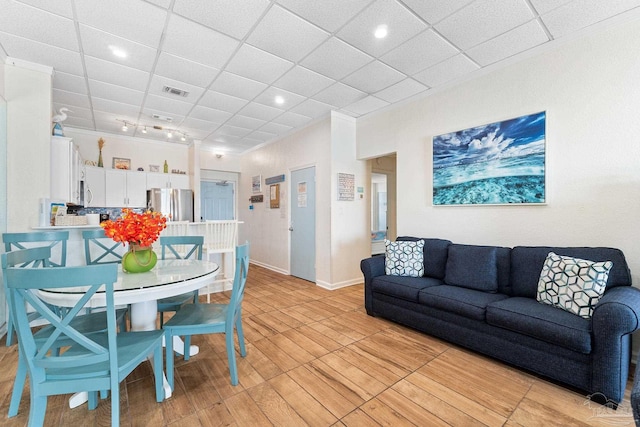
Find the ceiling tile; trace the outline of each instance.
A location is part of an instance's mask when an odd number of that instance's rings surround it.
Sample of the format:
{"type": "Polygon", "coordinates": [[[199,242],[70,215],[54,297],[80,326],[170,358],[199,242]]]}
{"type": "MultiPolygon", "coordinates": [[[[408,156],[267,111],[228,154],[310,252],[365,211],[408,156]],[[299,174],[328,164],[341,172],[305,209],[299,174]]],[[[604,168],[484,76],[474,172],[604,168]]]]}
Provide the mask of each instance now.
{"type": "Polygon", "coordinates": [[[94,130],[94,124],[93,120],[89,119],[79,118],[74,117],[70,117],[65,121],[64,125],[76,128],[94,130]]]}
{"type": "Polygon", "coordinates": [[[227,121],[226,125],[228,125],[247,129],[254,130],[259,128],[264,125],[267,121],[241,115],[237,114],[227,121]]]}
{"type": "Polygon", "coordinates": [[[205,1],[177,0],[172,8],[174,12],[191,19],[213,29],[227,34],[238,39],[242,39],[254,25],[269,5],[269,0],[216,0],[215,2],[205,1]]]}
{"type": "Polygon", "coordinates": [[[208,87],[219,72],[218,68],[209,67],[197,62],[192,61],[173,55],[164,52],[160,54],[155,70],[155,73],[159,75],[200,87],[208,87]]]}
{"type": "Polygon", "coordinates": [[[365,92],[370,93],[374,93],[400,81],[407,77],[407,76],[395,70],[379,61],[375,61],[366,65],[362,68],[342,80],[342,82],[365,92]]]}
{"type": "Polygon", "coordinates": [[[448,17],[435,26],[436,30],[458,47],[465,50],[510,30],[534,18],[530,9],[525,1],[503,0],[477,0],[457,13],[448,17]]]}
{"type": "Polygon", "coordinates": [[[53,75],[53,88],[56,89],[83,94],[85,95],[88,94],[87,86],[84,77],[79,76],[62,72],[55,72],[53,75]]]}
{"type": "MultiPolygon", "coordinates": [[[[64,125],[68,124],[67,120],[69,120],[71,118],[80,119],[89,121],[93,122],[93,117],[92,110],[88,108],[83,108],[78,106],[74,106],[73,110],[67,109],[66,113],[69,117],[65,120],[64,125]]],[[[67,108],[69,107],[55,102],[52,104],[53,108],[53,112],[59,112],[61,108],[67,108]]]]}
{"type": "Polygon", "coordinates": [[[140,0],[111,0],[107,1],[97,0],[83,0],[74,2],[78,19],[85,24],[115,35],[155,48],[159,45],[165,24],[167,14],[166,10],[140,0]]]}
{"type": "Polygon", "coordinates": [[[504,59],[549,41],[548,37],[536,19],[517,28],[468,50],[466,53],[470,58],[477,62],[482,66],[488,65],[504,59]]]}
{"type": "Polygon", "coordinates": [[[228,112],[210,108],[205,107],[200,105],[193,108],[193,109],[189,115],[189,117],[201,120],[206,120],[215,123],[219,124],[223,124],[233,116],[233,114],[228,112]]]}
{"type": "Polygon", "coordinates": [[[255,46],[291,61],[297,62],[322,43],[330,35],[324,31],[278,6],[274,5],[263,19],[249,36],[247,42],[255,46]]]}
{"type": "Polygon", "coordinates": [[[290,112],[286,112],[273,120],[273,123],[289,126],[295,128],[303,126],[310,122],[312,119],[309,117],[303,115],[290,112]]]}
{"type": "Polygon", "coordinates": [[[373,56],[378,57],[387,52],[426,29],[427,25],[395,0],[377,0],[337,33],[337,36],[373,56]],[[389,34],[383,39],[374,38],[374,30],[380,25],[387,25],[389,34]]]}
{"type": "Polygon", "coordinates": [[[237,41],[230,37],[176,15],[171,15],[163,44],[163,51],[196,62],[215,68],[222,68],[239,45],[237,41]]]}
{"type": "Polygon", "coordinates": [[[62,48],[77,52],[80,49],[76,37],[75,26],[72,20],[48,12],[41,9],[13,1],[4,0],[0,2],[0,31],[12,34],[32,40],[45,43],[62,48]],[[57,31],[50,31],[53,27],[57,31]]]}
{"type": "Polygon", "coordinates": [[[410,78],[408,78],[400,82],[375,94],[376,97],[381,99],[390,103],[394,103],[415,95],[428,89],[426,86],[410,78]]]}
{"type": "Polygon", "coordinates": [[[95,97],[132,105],[141,105],[144,100],[144,92],[138,91],[107,83],[94,80],[89,80],[89,86],[92,97],[95,97]]]}
{"type": "MultiPolygon", "coordinates": [[[[92,102],[93,108],[98,111],[103,111],[107,112],[112,111],[118,111],[121,115],[133,118],[137,118],[141,110],[140,105],[132,105],[126,104],[104,99],[93,97],[92,102]]],[[[134,122],[137,120],[133,120],[134,122]]]]}
{"type": "Polygon", "coordinates": [[[538,13],[539,14],[543,14],[574,0],[531,0],[532,4],[538,13]]]}
{"type": "Polygon", "coordinates": [[[640,6],[640,0],[634,0],[603,1],[595,0],[583,0],[568,3],[542,16],[542,20],[554,38],[558,38],[598,22],[609,18],[626,11],[640,6]]]}
{"type": "Polygon", "coordinates": [[[258,81],[269,84],[277,79],[293,66],[292,62],[288,61],[269,53],[244,43],[233,57],[226,68],[227,71],[258,81]]]}
{"type": "MultiPolygon", "coordinates": [[[[72,2],[65,0],[49,0],[45,1],[39,0],[20,0],[20,3],[24,3],[53,13],[59,15],[61,15],[67,18],[73,19],[73,13],[72,2]]],[[[2,8],[4,13],[4,9],[5,11],[4,4],[8,2],[2,1],[2,8]]]]}
{"type": "Polygon", "coordinates": [[[222,72],[211,86],[210,89],[236,97],[248,100],[252,100],[268,86],[266,84],[249,79],[226,72],[222,72]]]}
{"type": "Polygon", "coordinates": [[[278,0],[279,3],[288,9],[329,32],[334,32],[341,27],[373,1],[371,0],[326,0],[320,1],[298,0],[278,0]]]}
{"type": "Polygon", "coordinates": [[[105,82],[121,86],[140,91],[145,91],[149,80],[149,73],[136,69],[124,66],[111,62],[92,57],[85,57],[85,64],[87,72],[91,79],[105,82]]]}
{"type": "Polygon", "coordinates": [[[214,134],[220,136],[231,136],[241,138],[245,136],[250,133],[253,129],[247,129],[235,126],[225,125],[216,130],[214,134]]]}
{"type": "Polygon", "coordinates": [[[301,62],[302,65],[325,76],[338,80],[360,68],[373,60],[373,58],[341,40],[332,37],[301,62]]]}
{"type": "Polygon", "coordinates": [[[153,69],[157,54],[157,49],[149,47],[84,25],[79,25],[82,42],[83,52],[87,55],[126,66],[149,72],[153,69]],[[118,49],[126,52],[127,56],[124,59],[114,55],[112,49],[118,49]]]}
{"type": "Polygon", "coordinates": [[[311,96],[334,83],[334,80],[300,66],[296,66],[275,82],[274,81],[274,86],[305,96],[311,96]]]}
{"type": "Polygon", "coordinates": [[[208,90],[204,94],[199,103],[204,106],[234,113],[240,110],[243,106],[247,104],[247,100],[239,98],[218,92],[208,90]]]}
{"type": "Polygon", "coordinates": [[[84,108],[90,108],[89,98],[86,94],[82,94],[55,89],[52,89],[52,102],[54,102],[66,106],[66,107],[77,106],[84,108]]]}
{"type": "Polygon", "coordinates": [[[240,115],[246,116],[257,119],[267,122],[282,114],[284,111],[280,109],[268,106],[254,102],[251,102],[241,110],[239,112],[240,115]]]}
{"type": "Polygon", "coordinates": [[[413,78],[431,87],[439,85],[474,71],[479,68],[479,67],[463,55],[458,55],[414,75],[413,78]]]}
{"type": "Polygon", "coordinates": [[[150,3],[152,3],[157,5],[166,9],[171,5],[172,0],[146,0],[150,3]]]}
{"type": "Polygon", "coordinates": [[[254,99],[255,102],[282,110],[287,110],[298,104],[306,99],[306,98],[297,94],[271,86],[254,99]],[[284,102],[280,104],[276,102],[276,97],[282,97],[284,102]]]}
{"type": "Polygon", "coordinates": [[[360,99],[364,98],[367,94],[363,92],[341,83],[337,83],[324,90],[314,96],[313,99],[340,108],[353,103],[360,99]]]}
{"type": "Polygon", "coordinates": [[[17,37],[0,31],[0,43],[9,57],[13,57],[28,61],[53,67],[55,70],[81,76],[84,75],[84,71],[79,53],[33,41],[21,37],[17,37]]]}
{"type": "Polygon", "coordinates": [[[177,100],[155,95],[147,95],[144,106],[147,109],[159,110],[173,115],[186,116],[192,108],[194,104],[178,101],[177,100]]]}
{"type": "Polygon", "coordinates": [[[382,61],[403,72],[410,75],[436,64],[459,53],[460,51],[432,30],[427,30],[387,53],[380,58],[382,61]]]}
{"type": "Polygon", "coordinates": [[[266,142],[272,140],[278,136],[277,134],[268,133],[268,132],[259,131],[255,131],[246,136],[247,139],[258,140],[256,141],[266,142]]]}
{"type": "Polygon", "coordinates": [[[436,1],[412,0],[403,0],[404,4],[415,12],[423,19],[432,25],[438,22],[472,2],[474,0],[458,0],[436,1]]]}
{"type": "Polygon", "coordinates": [[[259,130],[270,133],[281,135],[290,131],[294,127],[288,125],[280,124],[272,122],[269,122],[261,127],[259,130]]]}
{"type": "Polygon", "coordinates": [[[367,97],[345,107],[344,106],[344,110],[354,113],[358,115],[363,115],[384,107],[390,104],[389,103],[373,96],[367,96],[367,97]]]}
{"type": "Polygon", "coordinates": [[[190,85],[182,81],[178,81],[157,75],[154,75],[149,85],[148,92],[150,94],[166,97],[180,102],[184,102],[194,104],[201,97],[205,90],[204,88],[190,85]],[[168,87],[186,91],[188,96],[182,96],[163,91],[165,87],[168,87]]]}
{"type": "Polygon", "coordinates": [[[315,119],[322,116],[329,115],[332,109],[333,109],[331,105],[316,101],[312,99],[308,99],[290,110],[292,112],[304,115],[315,119]]]}
{"type": "Polygon", "coordinates": [[[186,117],[181,124],[181,127],[185,127],[191,129],[196,129],[204,131],[209,133],[215,131],[219,126],[219,124],[206,120],[202,120],[192,117],[186,117]]]}

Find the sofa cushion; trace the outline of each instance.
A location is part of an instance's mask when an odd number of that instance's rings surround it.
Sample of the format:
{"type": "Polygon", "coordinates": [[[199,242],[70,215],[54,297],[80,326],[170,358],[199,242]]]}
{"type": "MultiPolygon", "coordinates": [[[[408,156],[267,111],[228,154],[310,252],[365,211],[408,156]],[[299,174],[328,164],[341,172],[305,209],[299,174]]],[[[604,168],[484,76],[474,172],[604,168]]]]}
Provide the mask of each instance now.
{"type": "Polygon", "coordinates": [[[392,242],[385,239],[385,274],[397,276],[422,277],[424,274],[424,251],[423,253],[424,244],[423,240],[412,242],[392,242]]]}
{"type": "Polygon", "coordinates": [[[413,302],[418,302],[418,294],[420,290],[433,286],[442,285],[442,281],[438,279],[424,277],[420,278],[401,276],[392,276],[387,275],[383,276],[378,276],[373,279],[371,287],[373,292],[383,294],[413,302]]]}
{"type": "Polygon", "coordinates": [[[608,277],[607,289],[619,286],[631,286],[631,275],[623,252],[619,249],[602,247],[532,247],[518,246],[511,249],[511,296],[520,296],[535,299],[541,270],[549,251],[557,254],[596,261],[613,261],[613,266],[608,277]]]}
{"type": "Polygon", "coordinates": [[[443,285],[423,289],[419,293],[418,299],[419,303],[432,307],[451,312],[473,319],[483,321],[485,320],[486,307],[490,303],[504,299],[509,297],[503,294],[485,292],[456,286],[443,285]]]}
{"type": "Polygon", "coordinates": [[[446,268],[446,274],[444,280],[446,284],[468,288],[488,292],[496,292],[498,288],[498,280],[496,256],[496,247],[450,244],[446,268]]]}
{"type": "Polygon", "coordinates": [[[524,334],[568,349],[586,354],[591,353],[591,321],[551,306],[540,304],[535,299],[519,297],[511,297],[488,304],[486,312],[486,320],[488,324],[524,334]]]}
{"type": "Polygon", "coordinates": [[[587,319],[591,318],[595,306],[603,294],[605,290],[609,273],[613,265],[612,261],[595,262],[578,258],[562,256],[550,251],[543,266],[538,284],[536,301],[557,307],[587,319]]]}
{"type": "Polygon", "coordinates": [[[441,279],[445,278],[446,264],[448,253],[448,248],[452,242],[448,240],[433,238],[420,238],[408,236],[399,236],[395,241],[411,241],[424,240],[424,269],[425,267],[424,276],[441,279]]]}

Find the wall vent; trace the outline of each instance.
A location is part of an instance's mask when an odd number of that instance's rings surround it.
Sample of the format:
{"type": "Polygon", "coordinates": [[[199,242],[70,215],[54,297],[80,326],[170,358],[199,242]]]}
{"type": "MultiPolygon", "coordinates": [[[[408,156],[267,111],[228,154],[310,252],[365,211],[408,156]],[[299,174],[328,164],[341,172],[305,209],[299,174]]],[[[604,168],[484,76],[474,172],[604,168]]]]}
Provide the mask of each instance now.
{"type": "Polygon", "coordinates": [[[151,117],[155,119],[168,122],[172,122],[172,117],[163,116],[158,114],[152,114],[152,116],[151,117]]]}
{"type": "Polygon", "coordinates": [[[163,92],[165,92],[174,95],[185,97],[187,97],[189,93],[187,91],[172,87],[166,86],[163,87],[163,92]]]}

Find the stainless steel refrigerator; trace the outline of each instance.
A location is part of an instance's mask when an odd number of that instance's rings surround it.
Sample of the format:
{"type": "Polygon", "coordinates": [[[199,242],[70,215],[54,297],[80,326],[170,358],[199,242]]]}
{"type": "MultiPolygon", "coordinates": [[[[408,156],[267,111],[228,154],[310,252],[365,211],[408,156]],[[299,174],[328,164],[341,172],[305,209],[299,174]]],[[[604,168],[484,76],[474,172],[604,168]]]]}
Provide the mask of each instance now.
{"type": "Polygon", "coordinates": [[[160,188],[147,190],[147,207],[153,211],[160,212],[167,217],[169,221],[188,221],[193,222],[194,213],[193,204],[193,194],[192,190],[182,189],[160,188]]]}

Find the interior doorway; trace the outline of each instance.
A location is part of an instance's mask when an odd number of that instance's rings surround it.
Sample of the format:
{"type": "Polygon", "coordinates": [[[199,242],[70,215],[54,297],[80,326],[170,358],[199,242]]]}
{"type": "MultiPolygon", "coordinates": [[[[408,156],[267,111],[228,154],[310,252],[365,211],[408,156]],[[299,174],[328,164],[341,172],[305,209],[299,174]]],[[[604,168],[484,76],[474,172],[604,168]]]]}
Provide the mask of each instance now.
{"type": "Polygon", "coordinates": [[[385,253],[384,239],[395,240],[397,236],[396,221],[396,156],[393,154],[370,160],[371,172],[371,180],[370,185],[371,193],[370,197],[371,203],[370,219],[371,229],[371,251],[372,255],[385,253]]]}
{"type": "Polygon", "coordinates": [[[234,183],[226,180],[202,180],[200,189],[201,195],[201,220],[235,220],[235,187],[234,183]]]}

